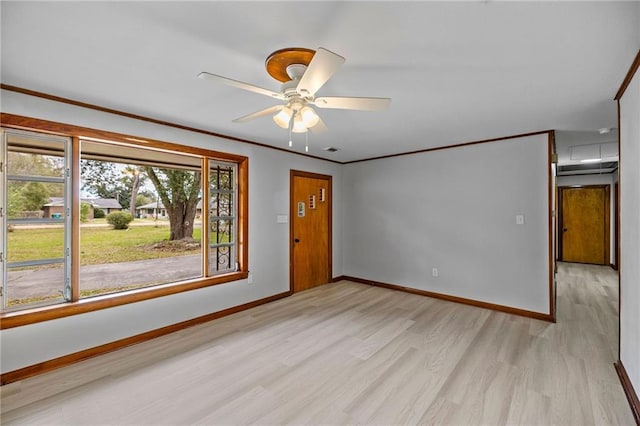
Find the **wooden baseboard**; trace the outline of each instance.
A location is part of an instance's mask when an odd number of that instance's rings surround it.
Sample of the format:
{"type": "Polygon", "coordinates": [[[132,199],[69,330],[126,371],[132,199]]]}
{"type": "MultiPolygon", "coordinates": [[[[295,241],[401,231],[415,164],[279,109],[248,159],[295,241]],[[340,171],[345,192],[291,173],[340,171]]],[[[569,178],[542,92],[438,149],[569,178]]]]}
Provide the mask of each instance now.
{"type": "Polygon", "coordinates": [[[620,359],[614,365],[616,371],[620,380],[622,386],[631,408],[636,424],[640,425],[640,401],[627,374],[626,370],[620,359]]]}
{"type": "Polygon", "coordinates": [[[290,296],[292,293],[289,291],[229,308],[189,320],[167,326],[98,346],[33,365],[5,373],[0,375],[0,384],[3,385],[25,379],[29,377],[47,372],[93,357],[107,353],[128,346],[146,341],[219,318],[262,305],[277,300],[290,296]]]}
{"type": "Polygon", "coordinates": [[[448,301],[507,313],[536,319],[551,322],[555,322],[552,315],[501,305],[454,296],[393,284],[384,283],[366,279],[342,275],[333,279],[334,282],[342,280],[346,280],[369,285],[410,293],[429,297],[448,301]]]}

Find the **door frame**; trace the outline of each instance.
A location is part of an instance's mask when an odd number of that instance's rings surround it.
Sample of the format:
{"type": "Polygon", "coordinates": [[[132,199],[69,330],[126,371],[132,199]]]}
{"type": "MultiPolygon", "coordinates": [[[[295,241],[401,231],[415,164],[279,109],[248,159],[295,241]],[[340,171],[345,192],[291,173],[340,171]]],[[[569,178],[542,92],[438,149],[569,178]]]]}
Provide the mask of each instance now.
{"type": "Polygon", "coordinates": [[[613,218],[614,222],[614,262],[612,266],[615,271],[619,270],[620,256],[619,240],[620,238],[620,213],[619,206],[620,202],[619,191],[619,183],[620,182],[616,181],[613,186],[614,190],[613,198],[615,201],[613,218]]]}
{"type": "Polygon", "coordinates": [[[294,218],[297,213],[297,208],[295,204],[294,193],[294,181],[295,177],[303,177],[326,180],[327,182],[327,204],[328,212],[327,216],[328,226],[328,245],[327,249],[328,261],[328,275],[327,279],[329,283],[333,279],[332,264],[332,219],[333,215],[332,204],[333,195],[332,190],[332,176],[310,172],[290,169],[290,181],[289,190],[290,194],[289,211],[289,276],[290,286],[289,293],[294,294],[294,271],[295,267],[294,260],[294,230],[294,218]]]}
{"type": "Polygon", "coordinates": [[[558,192],[557,196],[558,204],[557,238],[558,250],[557,257],[559,261],[564,261],[563,242],[564,213],[563,210],[563,190],[568,189],[596,189],[601,188],[605,190],[605,213],[604,222],[605,230],[604,252],[605,262],[602,266],[611,266],[611,248],[610,246],[611,242],[611,185],[603,184],[597,184],[595,185],[580,185],[558,186],[558,192]]]}

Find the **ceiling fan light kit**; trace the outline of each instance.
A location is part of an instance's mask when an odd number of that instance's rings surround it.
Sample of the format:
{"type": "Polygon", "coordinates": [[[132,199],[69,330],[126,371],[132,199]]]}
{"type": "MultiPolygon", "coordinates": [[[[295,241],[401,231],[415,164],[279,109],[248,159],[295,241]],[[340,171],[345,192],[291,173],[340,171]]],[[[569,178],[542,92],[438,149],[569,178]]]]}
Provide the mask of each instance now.
{"type": "Polygon", "coordinates": [[[343,97],[315,97],[316,93],[345,61],[343,57],[323,48],[319,48],[315,51],[304,48],[284,48],[276,51],[269,55],[265,63],[267,71],[273,78],[282,83],[280,92],[275,92],[258,86],[202,71],[198,77],[267,96],[283,101],[283,105],[269,107],[233,120],[235,122],[246,122],[264,116],[273,114],[273,121],[280,127],[290,131],[289,146],[292,146],[292,133],[306,133],[305,149],[308,153],[308,130],[318,133],[326,131],[327,127],[312,107],[369,111],[378,111],[389,108],[391,98],[343,97]]]}
{"type": "Polygon", "coordinates": [[[293,112],[290,108],[285,106],[275,115],[273,117],[274,122],[280,127],[285,129],[289,129],[289,123],[293,114],[293,112]]]}

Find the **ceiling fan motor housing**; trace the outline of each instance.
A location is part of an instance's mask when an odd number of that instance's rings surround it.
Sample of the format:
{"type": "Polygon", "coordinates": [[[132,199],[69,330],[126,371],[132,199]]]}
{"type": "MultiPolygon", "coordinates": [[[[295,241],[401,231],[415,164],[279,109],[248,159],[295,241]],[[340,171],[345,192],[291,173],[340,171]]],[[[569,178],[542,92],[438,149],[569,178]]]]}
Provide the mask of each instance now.
{"type": "Polygon", "coordinates": [[[307,66],[303,64],[291,64],[286,67],[286,69],[287,75],[293,80],[299,80],[307,69],[307,66]]]}

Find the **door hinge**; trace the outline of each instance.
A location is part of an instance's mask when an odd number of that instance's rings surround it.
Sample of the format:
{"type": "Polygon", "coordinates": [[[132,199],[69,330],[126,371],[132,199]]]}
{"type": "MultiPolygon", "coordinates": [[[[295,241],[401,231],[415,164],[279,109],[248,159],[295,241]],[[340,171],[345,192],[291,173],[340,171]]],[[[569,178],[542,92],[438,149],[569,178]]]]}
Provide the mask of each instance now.
{"type": "Polygon", "coordinates": [[[0,217],[3,217],[4,214],[3,207],[0,207],[0,217]]]}

